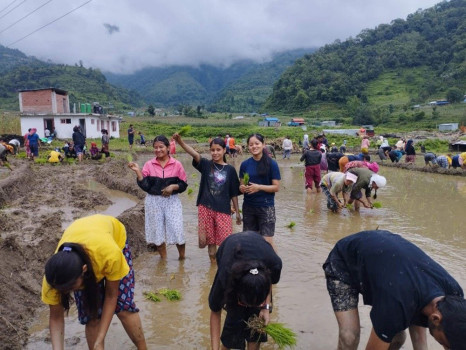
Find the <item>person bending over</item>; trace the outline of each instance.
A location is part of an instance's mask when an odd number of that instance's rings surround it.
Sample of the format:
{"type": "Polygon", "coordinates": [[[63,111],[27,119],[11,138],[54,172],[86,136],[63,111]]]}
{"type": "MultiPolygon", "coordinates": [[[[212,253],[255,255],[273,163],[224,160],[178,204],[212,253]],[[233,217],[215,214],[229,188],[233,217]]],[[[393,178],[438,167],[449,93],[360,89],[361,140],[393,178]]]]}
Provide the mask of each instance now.
{"type": "Polygon", "coordinates": [[[370,313],[372,328],[366,348],[372,350],[400,349],[406,338],[404,330],[409,328],[413,349],[427,349],[426,327],[430,333],[445,349],[458,350],[466,349],[466,301],[461,287],[446,270],[415,245],[400,236],[384,230],[361,231],[346,237],[337,242],[323,266],[327,282],[327,288],[339,327],[338,350],[358,349],[360,334],[360,326],[358,308],[358,296],[362,295],[364,304],[373,306],[370,313]]]}

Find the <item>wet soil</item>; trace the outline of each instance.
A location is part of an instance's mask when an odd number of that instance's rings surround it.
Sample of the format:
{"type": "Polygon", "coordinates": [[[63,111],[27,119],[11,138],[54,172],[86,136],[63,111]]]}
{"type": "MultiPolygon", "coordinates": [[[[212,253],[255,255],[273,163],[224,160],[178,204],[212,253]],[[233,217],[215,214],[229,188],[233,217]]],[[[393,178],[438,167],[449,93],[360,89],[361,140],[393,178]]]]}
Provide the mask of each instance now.
{"type": "MultiPolygon", "coordinates": [[[[28,337],[28,325],[41,301],[39,296],[44,263],[53,252],[63,231],[62,224],[92,212],[95,207],[110,204],[109,199],[100,192],[89,190],[87,182],[91,180],[99,182],[110,188],[120,190],[143,199],[144,195],[135,182],[133,174],[127,171],[126,162],[112,159],[104,163],[88,161],[82,164],[52,166],[48,164],[40,165],[11,157],[12,170],[0,183],[0,280],[0,327],[4,330],[0,334],[1,347],[7,349],[22,349],[28,337]]],[[[142,205],[137,205],[118,216],[127,228],[129,240],[135,257],[145,248],[144,227],[144,211],[142,205]]]]}

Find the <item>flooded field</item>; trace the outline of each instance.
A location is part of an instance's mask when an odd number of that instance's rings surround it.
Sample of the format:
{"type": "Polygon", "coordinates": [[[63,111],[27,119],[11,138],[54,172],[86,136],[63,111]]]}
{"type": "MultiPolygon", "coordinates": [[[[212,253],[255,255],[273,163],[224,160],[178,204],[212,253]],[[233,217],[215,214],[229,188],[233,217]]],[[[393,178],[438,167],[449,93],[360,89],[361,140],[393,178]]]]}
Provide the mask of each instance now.
{"type": "MultiPolygon", "coordinates": [[[[464,225],[466,194],[466,178],[422,173],[382,167],[380,173],[387,177],[388,185],[377,194],[383,207],[379,209],[363,209],[359,212],[345,210],[340,214],[333,214],[327,210],[325,197],[322,193],[305,195],[303,174],[304,167],[295,154],[290,161],[279,160],[282,179],[280,192],[276,194],[276,210],[277,218],[275,242],[284,265],[280,282],[273,290],[274,310],[271,317],[272,321],[284,323],[298,334],[298,349],[336,349],[337,326],[330,303],[321,266],[334,243],[343,236],[363,230],[380,228],[398,233],[419,246],[448,270],[462,286],[466,288],[465,255],[466,241],[464,225]],[[292,220],[297,224],[291,229],[286,227],[292,220]]],[[[186,261],[178,262],[176,247],[169,247],[167,262],[160,262],[158,255],[144,252],[135,262],[136,280],[136,302],[140,310],[149,349],[210,349],[208,295],[216,268],[210,264],[206,249],[197,249],[197,209],[195,205],[200,175],[191,165],[191,160],[182,155],[177,157],[182,161],[188,174],[188,184],[195,191],[190,195],[182,193],[185,233],[187,238],[186,261]],[[154,291],[165,287],[178,289],[183,297],[181,301],[171,302],[166,300],[156,303],[145,300],[141,293],[145,291],[154,291]]],[[[37,320],[30,329],[31,335],[27,349],[49,349],[47,324],[48,309],[44,307],[37,320]]],[[[79,325],[74,310],[66,320],[67,349],[87,349],[83,326],[79,325]]],[[[133,349],[116,316],[105,341],[108,349],[133,349]]],[[[127,195],[115,194],[108,196],[114,202],[111,211],[102,207],[102,212],[117,215],[128,207],[127,195]]],[[[361,306],[361,344],[365,344],[370,332],[369,307],[361,306]]],[[[429,350],[442,348],[429,335],[429,350]]],[[[231,161],[238,169],[244,157],[231,161]]],[[[270,341],[262,349],[276,349],[270,341]]],[[[403,349],[412,349],[409,339],[403,349]]],[[[234,225],[234,231],[241,232],[241,226],[234,225]]],[[[90,183],[90,187],[94,186],[100,191],[99,184],[90,183]]],[[[145,160],[140,158],[139,164],[143,164],[145,160]]]]}

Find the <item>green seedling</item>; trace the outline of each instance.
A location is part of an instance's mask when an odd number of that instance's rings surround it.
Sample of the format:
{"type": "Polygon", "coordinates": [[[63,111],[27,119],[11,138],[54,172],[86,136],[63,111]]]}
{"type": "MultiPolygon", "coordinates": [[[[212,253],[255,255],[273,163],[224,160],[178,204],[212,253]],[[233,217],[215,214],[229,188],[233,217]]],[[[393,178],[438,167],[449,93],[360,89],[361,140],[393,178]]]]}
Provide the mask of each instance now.
{"type": "Polygon", "coordinates": [[[256,315],[250,317],[246,324],[251,331],[251,335],[265,333],[270,336],[280,349],[284,349],[287,347],[292,348],[297,344],[296,334],[290,329],[286,327],[281,323],[277,323],[271,322],[267,325],[264,324],[264,320],[256,315]]]}
{"type": "Polygon", "coordinates": [[[181,294],[178,290],[172,289],[163,288],[163,289],[158,290],[158,293],[164,296],[170,301],[174,301],[181,300],[181,294]]]}
{"type": "Polygon", "coordinates": [[[158,294],[153,292],[147,291],[148,292],[144,292],[143,294],[146,299],[155,302],[160,302],[161,300],[161,299],[158,294]]]}
{"type": "Polygon", "coordinates": [[[244,173],[243,177],[243,181],[244,185],[248,185],[249,183],[250,177],[248,173],[244,173]]]}
{"type": "Polygon", "coordinates": [[[192,128],[192,126],[190,125],[186,125],[182,127],[178,132],[178,133],[180,136],[184,136],[188,133],[191,132],[192,128]]]}
{"type": "Polygon", "coordinates": [[[286,226],[291,229],[292,228],[297,224],[293,221],[292,221],[286,226]]]}

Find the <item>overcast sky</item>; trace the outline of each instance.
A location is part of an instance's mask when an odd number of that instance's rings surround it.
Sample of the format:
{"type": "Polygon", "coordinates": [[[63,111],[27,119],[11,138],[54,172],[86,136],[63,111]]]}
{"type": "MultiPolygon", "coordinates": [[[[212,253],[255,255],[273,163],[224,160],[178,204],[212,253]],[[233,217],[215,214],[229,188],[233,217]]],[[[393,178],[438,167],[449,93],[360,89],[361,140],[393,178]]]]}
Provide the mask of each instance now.
{"type": "Polygon", "coordinates": [[[249,58],[260,61],[267,61],[272,53],[290,49],[315,47],[356,36],[362,29],[373,28],[382,23],[389,23],[394,19],[403,18],[421,8],[425,9],[439,2],[434,0],[163,0],[92,0],[78,9],[72,11],[90,0],[0,0],[0,44],[20,50],[28,55],[58,63],[75,64],[81,60],[85,66],[120,73],[129,73],[147,66],[186,65],[197,65],[203,63],[226,66],[239,59],[249,58]],[[53,21],[50,25],[38,30],[53,21]],[[22,38],[37,30],[26,38],[22,38]]]}

